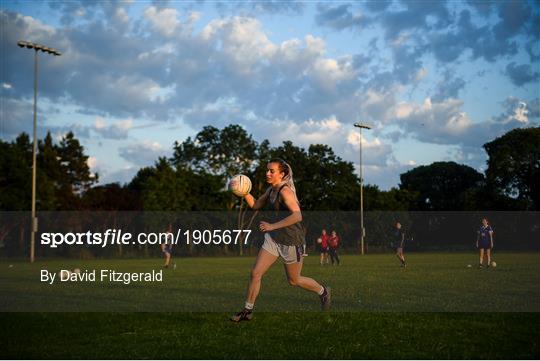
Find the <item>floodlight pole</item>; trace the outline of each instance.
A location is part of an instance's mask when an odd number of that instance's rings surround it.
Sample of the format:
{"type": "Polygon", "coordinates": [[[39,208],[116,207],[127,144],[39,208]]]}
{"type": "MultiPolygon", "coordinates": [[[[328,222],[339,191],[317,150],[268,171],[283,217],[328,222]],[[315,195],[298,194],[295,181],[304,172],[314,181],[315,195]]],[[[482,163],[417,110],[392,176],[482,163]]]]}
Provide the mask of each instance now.
{"type": "Polygon", "coordinates": [[[365,255],[365,246],[364,242],[365,238],[365,232],[363,214],[363,184],[362,149],[362,129],[366,129],[368,130],[372,128],[367,125],[359,123],[355,123],[354,126],[360,129],[360,170],[359,169],[360,176],[360,231],[361,233],[360,238],[361,242],[360,247],[361,255],[365,255]]]}
{"type": "Polygon", "coordinates": [[[34,50],[34,94],[33,117],[33,143],[32,166],[32,181],[31,220],[30,260],[32,264],[35,260],[35,235],[38,229],[38,224],[36,214],[36,183],[37,167],[36,163],[37,145],[37,98],[38,76],[38,51],[42,51],[57,56],[61,56],[60,52],[54,49],[42,45],[20,40],[17,45],[22,48],[26,47],[26,48],[34,50]]]}

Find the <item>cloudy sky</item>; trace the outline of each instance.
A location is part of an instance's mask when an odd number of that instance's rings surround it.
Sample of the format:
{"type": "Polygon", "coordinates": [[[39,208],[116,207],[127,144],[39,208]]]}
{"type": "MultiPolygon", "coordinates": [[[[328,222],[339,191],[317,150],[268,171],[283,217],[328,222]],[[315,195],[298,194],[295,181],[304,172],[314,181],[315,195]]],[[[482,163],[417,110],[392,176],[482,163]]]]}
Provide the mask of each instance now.
{"type": "Polygon", "coordinates": [[[86,148],[92,170],[99,172],[101,183],[129,181],[140,167],[153,164],[159,155],[171,156],[173,141],[182,141],[210,124],[220,128],[232,123],[241,125],[259,141],[267,138],[275,146],[288,139],[303,147],[313,143],[328,143],[343,159],[359,164],[359,146],[362,141],[365,181],[387,189],[399,183],[399,174],[414,166],[447,159],[468,165],[484,171],[486,157],[481,145],[514,128],[538,126],[540,117],[540,3],[536,1],[438,1],[306,2],[131,1],[1,1],[0,138],[10,141],[22,131],[32,133],[33,52],[16,46],[18,40],[32,41],[58,49],[63,54],[59,58],[39,53],[39,138],[49,131],[58,139],[71,129],[86,148]],[[374,127],[361,135],[351,124],[361,121],[374,127]]]}

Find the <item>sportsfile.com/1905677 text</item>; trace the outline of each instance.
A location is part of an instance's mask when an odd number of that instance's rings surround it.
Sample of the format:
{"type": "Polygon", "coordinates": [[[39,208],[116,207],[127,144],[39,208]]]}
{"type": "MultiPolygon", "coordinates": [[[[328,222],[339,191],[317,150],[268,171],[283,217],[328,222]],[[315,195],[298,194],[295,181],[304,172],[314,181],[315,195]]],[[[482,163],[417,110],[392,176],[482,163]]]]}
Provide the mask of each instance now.
{"type": "Polygon", "coordinates": [[[120,229],[108,229],[103,232],[69,232],[65,233],[55,232],[45,232],[40,234],[40,243],[51,248],[56,248],[62,245],[89,245],[105,247],[108,245],[133,245],[137,244],[142,245],[146,244],[153,245],[163,244],[176,245],[184,244],[189,245],[219,245],[224,244],[228,245],[247,244],[251,231],[252,230],[226,229],[201,230],[179,229],[174,233],[170,232],[163,232],[137,233],[135,238],[132,233],[123,231],[120,229]]]}

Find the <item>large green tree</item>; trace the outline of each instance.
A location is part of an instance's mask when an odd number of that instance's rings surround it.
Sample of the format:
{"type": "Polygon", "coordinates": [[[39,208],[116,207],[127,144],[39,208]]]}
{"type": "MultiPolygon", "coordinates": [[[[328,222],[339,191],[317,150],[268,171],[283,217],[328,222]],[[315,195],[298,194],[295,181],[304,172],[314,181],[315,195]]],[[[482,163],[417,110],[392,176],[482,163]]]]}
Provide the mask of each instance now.
{"type": "Polygon", "coordinates": [[[190,136],[182,143],[175,142],[174,147],[174,152],[171,161],[176,168],[190,169],[197,172],[204,172],[225,177],[231,177],[236,174],[241,173],[245,174],[252,171],[256,154],[257,144],[247,132],[239,125],[229,125],[221,130],[212,126],[205,126],[192,140],[190,136]]]}
{"type": "Polygon", "coordinates": [[[170,211],[185,210],[190,206],[186,196],[186,180],[178,176],[177,172],[173,168],[166,158],[160,156],[155,165],[155,173],[146,179],[142,196],[145,210],[162,211],[170,211]]]}
{"type": "Polygon", "coordinates": [[[84,152],[84,148],[80,143],[78,139],[74,136],[73,132],[69,131],[65,136],[63,136],[57,148],[57,151],[63,172],[65,176],[63,185],[68,185],[72,192],[76,194],[80,194],[89,189],[92,185],[98,181],[98,174],[91,174],[88,162],[89,157],[84,152]]]}
{"type": "MultiPolygon", "coordinates": [[[[97,180],[97,174],[92,174],[87,163],[88,158],[75,135],[70,132],[58,144],[54,144],[49,132],[43,140],[38,140],[36,183],[36,205],[38,210],[65,210],[78,209],[82,207],[81,198],[84,192],[90,188],[97,180]]],[[[32,152],[32,145],[27,134],[23,133],[10,143],[0,141],[0,169],[2,174],[0,178],[0,210],[31,210],[32,152]]]]}
{"type": "Polygon", "coordinates": [[[488,187],[493,190],[495,194],[501,194],[515,199],[522,204],[524,209],[533,210],[538,210],[540,203],[540,127],[515,129],[492,141],[483,145],[488,155],[488,168],[486,172],[488,187]]]}
{"type": "Polygon", "coordinates": [[[400,189],[418,193],[417,201],[412,204],[413,210],[463,210],[467,209],[467,199],[468,191],[482,186],[484,180],[484,176],[471,167],[453,162],[435,162],[430,165],[417,167],[406,172],[400,175],[401,184],[400,189]]]}

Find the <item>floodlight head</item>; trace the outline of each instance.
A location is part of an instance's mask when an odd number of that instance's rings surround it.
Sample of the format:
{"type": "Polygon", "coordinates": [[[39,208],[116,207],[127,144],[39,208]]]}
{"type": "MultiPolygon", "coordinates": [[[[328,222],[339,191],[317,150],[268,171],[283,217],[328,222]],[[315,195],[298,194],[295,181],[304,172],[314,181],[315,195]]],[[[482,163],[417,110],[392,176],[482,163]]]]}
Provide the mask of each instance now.
{"type": "Polygon", "coordinates": [[[360,123],[354,123],[354,126],[359,128],[368,129],[368,130],[372,128],[371,127],[367,125],[360,123]]]}
{"type": "Polygon", "coordinates": [[[61,54],[60,52],[53,48],[38,44],[26,41],[21,40],[17,42],[17,45],[22,48],[26,47],[26,48],[30,49],[34,49],[36,52],[41,50],[45,53],[52,54],[50,55],[60,56],[61,54]]]}

